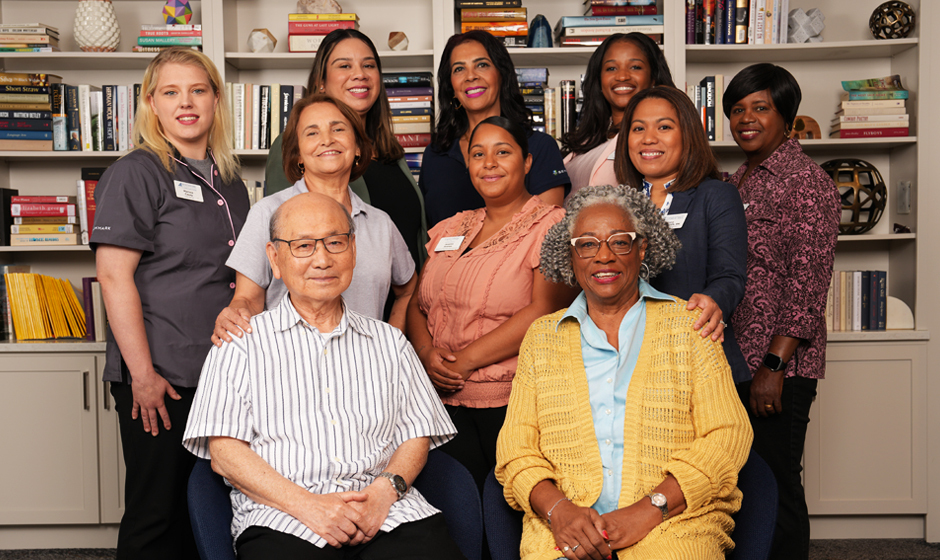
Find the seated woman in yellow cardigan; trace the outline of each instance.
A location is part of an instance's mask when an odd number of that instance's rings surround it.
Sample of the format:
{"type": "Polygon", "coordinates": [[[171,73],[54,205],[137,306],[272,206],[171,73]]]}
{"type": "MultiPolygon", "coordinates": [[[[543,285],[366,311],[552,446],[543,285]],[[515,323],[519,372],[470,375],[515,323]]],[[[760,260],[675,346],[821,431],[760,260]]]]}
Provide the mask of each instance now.
{"type": "Polygon", "coordinates": [[[690,328],[700,313],[686,302],[653,289],[646,279],[671,266],[680,244],[656,209],[641,192],[625,187],[600,186],[583,189],[568,200],[566,217],[550,230],[541,248],[541,272],[550,280],[580,285],[583,291],[569,308],[534,321],[522,344],[505,422],[498,440],[496,474],[509,505],[525,511],[521,549],[522,560],[606,558],[633,559],[723,559],[725,551],[733,547],[731,514],[739,509],[742,495],[735,485],[753,439],[748,419],[737,395],[721,344],[690,328]]]}

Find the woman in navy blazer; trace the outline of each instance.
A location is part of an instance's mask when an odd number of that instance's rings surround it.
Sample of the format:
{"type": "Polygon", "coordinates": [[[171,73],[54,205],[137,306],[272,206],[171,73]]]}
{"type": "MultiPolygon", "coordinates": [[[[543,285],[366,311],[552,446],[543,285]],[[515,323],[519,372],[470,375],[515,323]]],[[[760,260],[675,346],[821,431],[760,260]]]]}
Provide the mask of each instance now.
{"type": "Polygon", "coordinates": [[[720,181],[717,164],[694,106],[683,92],[669,86],[656,86],[636,94],[626,107],[615,155],[615,168],[620,182],[645,192],[661,211],[682,244],[673,268],[660,274],[650,282],[656,289],[689,300],[689,309],[700,307],[703,313],[693,327],[714,340],[721,339],[736,383],[750,378],[749,370],[731,329],[725,323],[743,297],[746,277],[747,229],[743,206],[737,190],[733,185],[720,181]]]}

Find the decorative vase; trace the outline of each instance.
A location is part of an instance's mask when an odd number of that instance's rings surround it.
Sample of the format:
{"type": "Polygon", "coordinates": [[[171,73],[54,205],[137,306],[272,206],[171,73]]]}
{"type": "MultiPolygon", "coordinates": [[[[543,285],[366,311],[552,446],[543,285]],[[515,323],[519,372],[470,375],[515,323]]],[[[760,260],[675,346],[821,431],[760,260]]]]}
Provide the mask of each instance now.
{"type": "Polygon", "coordinates": [[[82,51],[91,52],[112,52],[116,50],[120,40],[120,29],[111,0],[80,0],[76,12],[73,29],[75,39],[82,51]]]}

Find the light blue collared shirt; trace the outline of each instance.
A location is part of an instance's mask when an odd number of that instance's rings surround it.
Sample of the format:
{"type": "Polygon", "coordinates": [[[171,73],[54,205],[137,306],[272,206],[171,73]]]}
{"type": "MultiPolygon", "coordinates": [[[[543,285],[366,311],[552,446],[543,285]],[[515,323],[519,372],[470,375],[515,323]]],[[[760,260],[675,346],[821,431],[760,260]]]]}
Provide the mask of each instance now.
{"type": "Polygon", "coordinates": [[[644,336],[646,317],[646,299],[675,301],[674,297],[657,290],[641,279],[639,283],[639,299],[624,316],[619,329],[618,340],[620,348],[616,350],[608,341],[606,335],[592,320],[588,314],[586,298],[583,291],[575,300],[558,323],[571,316],[580,323],[582,354],[589,387],[589,395],[594,427],[603,467],[603,485],[601,493],[593,508],[602,515],[618,509],[621,486],[624,445],[625,402],[628,387],[638,359],[644,336]]]}

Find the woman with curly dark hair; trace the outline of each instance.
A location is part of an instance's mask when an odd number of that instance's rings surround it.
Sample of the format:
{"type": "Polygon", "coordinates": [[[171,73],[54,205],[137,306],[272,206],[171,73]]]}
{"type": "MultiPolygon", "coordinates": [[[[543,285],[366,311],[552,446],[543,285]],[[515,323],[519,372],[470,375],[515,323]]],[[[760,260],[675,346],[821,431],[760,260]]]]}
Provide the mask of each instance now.
{"type": "Polygon", "coordinates": [[[438,71],[438,97],[439,113],[431,144],[425,149],[419,184],[424,195],[429,227],[460,212],[482,207],[485,203],[473,186],[467,167],[468,137],[477,124],[489,117],[502,116],[525,127],[533,160],[532,170],[526,178],[525,183],[528,193],[539,196],[545,203],[560,205],[569,184],[566,170],[556,143],[549,135],[531,130],[530,117],[519,90],[515,69],[506,47],[490,34],[483,31],[471,31],[450,37],[443,51],[438,71]]]}
{"type": "Polygon", "coordinates": [[[612,34],[595,51],[588,62],[583,87],[584,103],[577,128],[564,137],[565,162],[572,185],[572,194],[585,186],[617,183],[614,168],[614,152],[625,107],[633,96],[646,88],[661,85],[674,86],[668,65],[660,48],[646,35],[636,32],[627,34],[612,34]]]}

